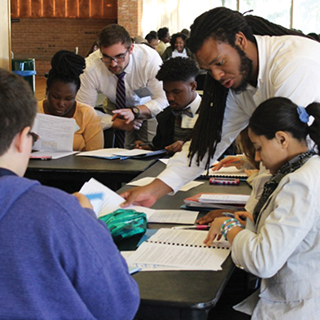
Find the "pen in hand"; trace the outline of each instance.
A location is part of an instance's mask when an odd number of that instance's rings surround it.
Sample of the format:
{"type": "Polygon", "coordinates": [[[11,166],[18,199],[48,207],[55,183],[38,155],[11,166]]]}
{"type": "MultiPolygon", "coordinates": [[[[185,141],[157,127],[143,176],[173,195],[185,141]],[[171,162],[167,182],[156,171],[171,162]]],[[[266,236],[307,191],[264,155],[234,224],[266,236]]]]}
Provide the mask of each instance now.
{"type": "Polygon", "coordinates": [[[189,226],[185,225],[187,226],[178,226],[170,228],[172,229],[190,229],[205,230],[209,230],[211,226],[209,225],[195,225],[189,226]]]}
{"type": "MultiPolygon", "coordinates": [[[[231,160],[225,162],[224,165],[227,164],[232,164],[230,163],[234,164],[238,164],[242,163],[242,160],[235,159],[231,159],[231,160]]],[[[214,168],[220,163],[215,163],[217,164],[213,164],[210,168],[214,168]]]]}
{"type": "MultiPolygon", "coordinates": [[[[233,213],[227,212],[222,212],[222,215],[226,217],[235,218],[235,215],[233,213]]],[[[240,218],[240,220],[244,221],[247,219],[243,217],[238,217],[240,218]]]]}

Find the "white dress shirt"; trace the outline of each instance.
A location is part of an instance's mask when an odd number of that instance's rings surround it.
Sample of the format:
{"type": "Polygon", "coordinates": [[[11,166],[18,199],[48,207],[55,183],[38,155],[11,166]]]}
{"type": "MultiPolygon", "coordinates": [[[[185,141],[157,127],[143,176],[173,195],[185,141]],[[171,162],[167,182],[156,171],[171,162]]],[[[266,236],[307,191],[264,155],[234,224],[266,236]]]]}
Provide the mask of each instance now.
{"type": "MultiPolygon", "coordinates": [[[[126,74],[124,78],[126,91],[126,106],[130,107],[141,104],[146,105],[150,111],[153,117],[165,108],[168,104],[165,94],[162,87],[162,82],[156,79],[155,77],[160,67],[163,62],[158,53],[153,49],[145,45],[135,44],[132,53],[129,57],[129,63],[125,70],[126,74]],[[140,100],[138,96],[133,91],[139,89],[148,87],[152,93],[151,99],[147,102],[140,100]]],[[[106,66],[101,60],[102,55],[99,49],[86,58],[86,68],[84,72],[80,77],[81,81],[81,86],[77,94],[76,100],[88,104],[94,107],[98,96],[98,91],[105,95],[111,103],[115,103],[116,97],[116,89],[118,77],[110,72],[106,66]]]]}
{"type": "Polygon", "coordinates": [[[182,114],[181,117],[181,128],[186,129],[191,129],[193,128],[198,117],[198,114],[197,114],[199,107],[201,103],[201,98],[199,94],[197,92],[194,100],[186,107],[184,108],[190,107],[190,111],[193,115],[193,118],[190,117],[185,114],[182,114]]]}
{"type": "MultiPolygon", "coordinates": [[[[246,127],[252,114],[258,105],[269,98],[279,96],[288,98],[300,106],[306,107],[310,103],[315,101],[320,102],[320,43],[303,37],[295,36],[255,36],[257,41],[259,65],[259,70],[256,89],[249,84],[247,90],[239,94],[235,94],[231,89],[229,91],[222,129],[222,138],[211,161],[212,164],[235,139],[240,132],[246,127]]],[[[187,156],[189,148],[189,142],[185,143],[181,152],[175,154],[170,160],[166,168],[158,177],[175,191],[179,190],[181,186],[199,176],[204,170],[207,157],[197,166],[194,156],[191,166],[189,168],[189,159],[187,156]]]]}

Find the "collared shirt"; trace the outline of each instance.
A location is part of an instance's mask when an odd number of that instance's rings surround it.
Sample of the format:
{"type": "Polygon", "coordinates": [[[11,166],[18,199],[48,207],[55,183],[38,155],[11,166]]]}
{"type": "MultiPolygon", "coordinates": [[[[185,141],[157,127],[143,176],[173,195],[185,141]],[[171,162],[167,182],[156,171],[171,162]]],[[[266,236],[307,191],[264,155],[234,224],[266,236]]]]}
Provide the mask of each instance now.
{"type": "Polygon", "coordinates": [[[201,98],[197,92],[195,99],[185,108],[190,107],[190,110],[193,115],[193,118],[190,117],[184,114],[181,115],[182,120],[181,122],[181,126],[182,128],[191,129],[193,128],[198,117],[198,115],[197,113],[201,102],[201,98]]]}
{"type": "Polygon", "coordinates": [[[183,109],[190,108],[189,111],[193,116],[194,117],[191,117],[185,114],[182,114],[179,118],[180,121],[176,121],[174,131],[174,141],[176,141],[180,140],[184,141],[193,128],[198,117],[197,111],[198,111],[201,102],[201,98],[197,92],[195,99],[187,106],[183,109]]]}
{"type": "Polygon", "coordinates": [[[157,51],[160,56],[162,55],[167,48],[168,46],[167,44],[160,40],[159,41],[157,48],[157,51]]]}
{"type": "MultiPolygon", "coordinates": [[[[125,69],[126,75],[124,79],[126,90],[126,106],[131,107],[135,105],[144,104],[150,111],[152,116],[154,116],[163,110],[168,104],[165,94],[162,88],[162,82],[156,79],[155,77],[162,63],[160,56],[155,50],[145,45],[141,45],[135,44],[132,53],[129,57],[129,61],[128,65],[125,69]],[[139,103],[138,98],[134,91],[146,87],[148,87],[152,93],[151,99],[147,102],[139,103]]],[[[98,91],[105,95],[111,103],[115,103],[116,97],[117,76],[110,72],[105,64],[101,60],[102,55],[99,49],[86,58],[86,68],[84,72],[80,77],[81,81],[81,86],[76,96],[76,100],[90,105],[94,107],[97,99],[98,91]]]]}
{"type": "Polygon", "coordinates": [[[174,50],[173,50],[171,58],[181,57],[188,58],[187,52],[185,48],[184,48],[182,52],[177,51],[176,49],[174,50]]]}
{"type": "Polygon", "coordinates": [[[12,175],[10,176],[16,176],[16,173],[15,173],[10,170],[4,168],[0,168],[0,177],[12,175]]]}
{"type": "MultiPolygon", "coordinates": [[[[232,90],[229,90],[223,124],[222,133],[222,140],[217,146],[216,152],[210,163],[213,163],[235,139],[240,132],[246,127],[252,114],[258,105],[269,98],[278,96],[287,97],[300,106],[306,107],[309,103],[320,100],[320,44],[313,40],[297,36],[282,36],[278,37],[262,36],[255,36],[257,41],[259,61],[259,71],[256,88],[249,85],[246,91],[236,95],[232,90]]],[[[194,157],[190,168],[188,155],[189,143],[184,144],[182,152],[177,153],[170,160],[165,171],[158,176],[166,184],[176,191],[183,185],[199,176],[204,170],[207,157],[202,160],[198,168],[194,157]]]]}

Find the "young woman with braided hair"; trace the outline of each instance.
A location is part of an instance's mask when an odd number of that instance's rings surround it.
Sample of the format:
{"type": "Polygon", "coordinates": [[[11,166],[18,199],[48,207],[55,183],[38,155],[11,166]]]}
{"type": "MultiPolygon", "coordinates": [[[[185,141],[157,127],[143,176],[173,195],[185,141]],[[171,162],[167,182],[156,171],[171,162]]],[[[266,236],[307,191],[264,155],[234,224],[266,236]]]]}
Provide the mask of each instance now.
{"type": "Polygon", "coordinates": [[[77,127],[75,128],[73,148],[74,151],[86,151],[99,149],[103,148],[104,143],[102,127],[100,120],[95,111],[92,107],[82,103],[77,102],[75,98],[80,86],[80,75],[85,67],[85,59],[82,57],[70,51],[61,50],[54,55],[51,61],[52,68],[50,69],[47,81],[47,87],[46,91],[47,95],[46,99],[38,102],[38,112],[61,117],[75,118],[77,127]]]}
{"type": "Polygon", "coordinates": [[[129,190],[121,195],[127,199],[123,206],[133,203],[148,206],[152,205],[158,198],[170,192],[179,190],[181,186],[198,176],[216,160],[248,124],[250,117],[259,104],[272,97],[281,96],[291,99],[294,103],[305,106],[313,102],[320,101],[320,44],[295,31],[289,30],[258,17],[252,16],[244,16],[238,12],[223,7],[219,7],[206,12],[197,18],[193,23],[187,45],[195,55],[200,68],[208,71],[199,117],[194,129],[191,143],[185,143],[183,150],[170,159],[166,169],[149,185],[129,190]]]}

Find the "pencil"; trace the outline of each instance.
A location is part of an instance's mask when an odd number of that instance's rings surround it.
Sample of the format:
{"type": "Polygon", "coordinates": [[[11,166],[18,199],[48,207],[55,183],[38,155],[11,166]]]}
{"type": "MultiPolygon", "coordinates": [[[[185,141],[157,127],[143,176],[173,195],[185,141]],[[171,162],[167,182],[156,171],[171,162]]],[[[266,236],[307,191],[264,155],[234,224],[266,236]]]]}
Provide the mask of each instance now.
{"type": "MultiPolygon", "coordinates": [[[[223,164],[223,165],[233,163],[237,164],[235,163],[241,163],[242,161],[243,160],[232,159],[228,161],[223,164]]],[[[219,164],[217,163],[215,164],[214,164],[209,168],[213,168],[219,164]]]]}
{"type": "Polygon", "coordinates": [[[172,229],[193,229],[202,230],[206,230],[210,229],[210,225],[193,225],[191,226],[178,226],[170,228],[172,229]]]}

